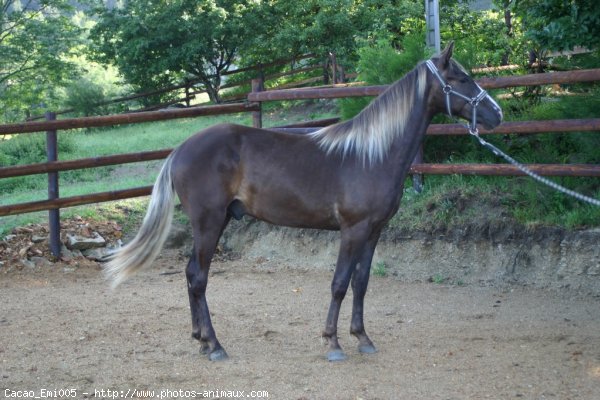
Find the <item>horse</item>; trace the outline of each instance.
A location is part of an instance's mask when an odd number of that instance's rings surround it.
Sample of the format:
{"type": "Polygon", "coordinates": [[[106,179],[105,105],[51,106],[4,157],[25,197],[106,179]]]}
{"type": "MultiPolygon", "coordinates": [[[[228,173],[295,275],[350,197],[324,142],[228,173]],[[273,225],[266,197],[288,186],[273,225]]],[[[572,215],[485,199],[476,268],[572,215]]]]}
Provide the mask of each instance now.
{"type": "Polygon", "coordinates": [[[211,320],[206,294],[210,264],[220,237],[231,218],[240,219],[245,215],[277,225],[340,231],[341,241],[331,288],[331,299],[322,335],[328,343],[327,360],[339,361],[347,358],[338,340],[337,330],[340,307],[351,283],[353,294],[350,333],[358,338],[358,352],[367,354],[378,352],[366,332],[363,321],[363,307],[373,255],[382,230],[399,208],[405,178],[433,117],[442,113],[469,119],[473,130],[479,120],[485,128],[492,129],[502,122],[502,109],[468,74],[452,57],[452,42],[439,55],[419,64],[401,79],[390,86],[355,117],[306,135],[291,134],[230,124],[212,126],[188,138],[167,157],[154,185],[148,209],[136,237],[116,252],[104,268],[114,287],[140,269],[149,266],[159,253],[169,231],[176,195],[190,221],[193,233],[193,250],[185,271],[192,319],[192,336],[200,342],[200,352],[213,361],[227,359],[228,355],[217,339],[211,320]]]}

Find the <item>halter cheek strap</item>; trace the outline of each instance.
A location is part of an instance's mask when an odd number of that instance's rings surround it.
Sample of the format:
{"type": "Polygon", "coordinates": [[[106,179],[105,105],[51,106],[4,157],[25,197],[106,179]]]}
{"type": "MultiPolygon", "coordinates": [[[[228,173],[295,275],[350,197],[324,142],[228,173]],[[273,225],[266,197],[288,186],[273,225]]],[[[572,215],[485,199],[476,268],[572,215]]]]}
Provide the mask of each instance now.
{"type": "Polygon", "coordinates": [[[479,104],[488,94],[483,88],[476,84],[480,91],[475,97],[468,97],[454,90],[451,85],[446,82],[435,65],[431,60],[427,60],[426,64],[428,68],[441,84],[443,93],[445,94],[446,100],[446,104],[447,114],[454,119],[451,109],[451,101],[450,96],[453,95],[461,98],[468,102],[472,107],[472,115],[470,124],[466,126],[471,134],[478,135],[477,124],[477,107],[479,104]]]}

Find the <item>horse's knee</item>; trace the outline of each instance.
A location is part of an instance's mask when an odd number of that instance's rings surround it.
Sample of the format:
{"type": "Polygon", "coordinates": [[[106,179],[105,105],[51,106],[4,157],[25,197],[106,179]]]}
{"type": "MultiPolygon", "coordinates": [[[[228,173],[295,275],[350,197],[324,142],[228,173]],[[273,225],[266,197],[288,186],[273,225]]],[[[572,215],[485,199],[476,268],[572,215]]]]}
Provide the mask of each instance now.
{"type": "Polygon", "coordinates": [[[188,279],[188,290],[193,294],[196,296],[201,296],[205,294],[207,285],[207,280],[205,279],[199,279],[198,277],[194,277],[192,280],[188,279]]]}
{"type": "Polygon", "coordinates": [[[367,289],[367,283],[361,280],[357,279],[356,279],[352,281],[352,287],[354,295],[362,298],[363,297],[365,296],[367,289]]]}
{"type": "Polygon", "coordinates": [[[343,283],[343,282],[334,281],[332,284],[331,289],[332,293],[332,297],[337,300],[343,300],[347,292],[348,286],[348,285],[343,283]]]}
{"type": "Polygon", "coordinates": [[[203,276],[196,266],[194,269],[194,265],[188,265],[188,268],[186,270],[186,276],[188,285],[188,289],[190,293],[196,296],[200,296],[205,294],[206,289],[207,285],[207,276],[203,276]]]}

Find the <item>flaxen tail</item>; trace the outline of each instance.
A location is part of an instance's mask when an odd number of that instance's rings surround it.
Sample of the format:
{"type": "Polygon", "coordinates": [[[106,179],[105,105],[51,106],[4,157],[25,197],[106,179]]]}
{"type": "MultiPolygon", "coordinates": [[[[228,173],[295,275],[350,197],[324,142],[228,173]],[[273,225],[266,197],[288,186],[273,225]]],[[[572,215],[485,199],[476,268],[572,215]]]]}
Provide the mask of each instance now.
{"type": "Polygon", "coordinates": [[[141,269],[149,266],[158,255],[168,235],[173,217],[175,197],[176,196],[171,177],[171,165],[174,152],[172,152],[166,160],[153,187],[152,194],[146,215],[136,236],[133,240],[110,256],[109,261],[104,268],[107,279],[111,282],[113,288],[141,269]]]}

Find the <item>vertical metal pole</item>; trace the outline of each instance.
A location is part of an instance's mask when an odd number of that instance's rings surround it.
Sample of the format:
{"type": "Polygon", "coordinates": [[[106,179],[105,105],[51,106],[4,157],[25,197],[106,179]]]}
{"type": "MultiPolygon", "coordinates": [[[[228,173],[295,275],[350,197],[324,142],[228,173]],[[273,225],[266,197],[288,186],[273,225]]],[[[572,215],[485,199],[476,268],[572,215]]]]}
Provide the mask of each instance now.
{"type": "MultiPolygon", "coordinates": [[[[259,102],[259,111],[253,111],[252,114],[253,123],[253,127],[258,128],[262,128],[262,104],[263,103],[259,102]]],[[[262,77],[257,79],[252,79],[251,84],[252,92],[258,92],[263,91],[264,83],[262,77]]]]}
{"type": "MultiPolygon", "coordinates": [[[[439,0],[425,0],[425,14],[427,31],[426,32],[426,40],[427,46],[435,49],[436,53],[440,53],[441,49],[439,14],[439,0]]],[[[420,174],[412,174],[413,187],[417,193],[422,193],[424,182],[424,176],[420,174]]],[[[413,161],[413,164],[419,164],[423,162],[423,158],[424,150],[423,145],[421,145],[413,161]]]]}
{"type": "MultiPolygon", "coordinates": [[[[50,233],[49,242],[51,252],[55,257],[60,257],[61,248],[60,235],[60,214],[59,209],[51,209],[49,212],[49,229],[50,233]]],[[[57,141],[57,134],[56,130],[51,130],[46,132],[46,142],[47,158],[48,162],[57,161],[58,150],[57,141]]],[[[58,172],[48,172],[48,199],[51,200],[59,198],[59,191],[58,172]]],[[[52,112],[47,112],[45,115],[46,120],[50,121],[56,119],[56,114],[52,112]]]]}
{"type": "Polygon", "coordinates": [[[441,51],[440,26],[439,17],[439,0],[425,0],[426,22],[427,31],[426,38],[426,42],[428,46],[434,48],[437,54],[441,51]]]}

